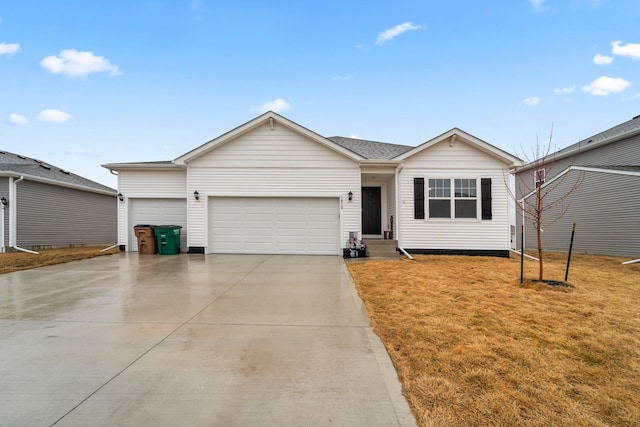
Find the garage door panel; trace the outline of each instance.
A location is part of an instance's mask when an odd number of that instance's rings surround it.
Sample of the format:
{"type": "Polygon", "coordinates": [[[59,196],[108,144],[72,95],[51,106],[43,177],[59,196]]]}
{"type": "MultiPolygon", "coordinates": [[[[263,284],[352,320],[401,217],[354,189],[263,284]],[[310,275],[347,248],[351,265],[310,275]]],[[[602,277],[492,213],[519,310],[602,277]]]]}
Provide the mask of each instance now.
{"type": "Polygon", "coordinates": [[[267,253],[290,254],[337,254],[339,250],[339,207],[338,198],[228,198],[211,198],[209,202],[209,228],[210,232],[209,243],[209,251],[216,253],[267,253]]]}
{"type": "Polygon", "coordinates": [[[128,230],[129,238],[129,248],[133,251],[138,251],[137,240],[133,231],[133,227],[138,224],[165,225],[178,225],[182,226],[180,243],[181,251],[185,251],[187,247],[187,235],[186,231],[187,221],[187,210],[186,199],[138,199],[134,198],[129,200],[129,219],[130,229],[128,230]]]}

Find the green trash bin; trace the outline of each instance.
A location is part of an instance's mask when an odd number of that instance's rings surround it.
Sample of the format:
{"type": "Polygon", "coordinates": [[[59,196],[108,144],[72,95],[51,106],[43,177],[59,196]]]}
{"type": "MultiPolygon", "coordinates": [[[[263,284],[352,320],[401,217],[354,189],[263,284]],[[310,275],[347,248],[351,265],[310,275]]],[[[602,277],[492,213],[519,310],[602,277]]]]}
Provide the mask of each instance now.
{"type": "Polygon", "coordinates": [[[163,255],[172,255],[180,253],[180,238],[182,226],[174,225],[162,225],[158,226],[155,226],[154,230],[157,241],[157,246],[158,254],[163,255]]]}

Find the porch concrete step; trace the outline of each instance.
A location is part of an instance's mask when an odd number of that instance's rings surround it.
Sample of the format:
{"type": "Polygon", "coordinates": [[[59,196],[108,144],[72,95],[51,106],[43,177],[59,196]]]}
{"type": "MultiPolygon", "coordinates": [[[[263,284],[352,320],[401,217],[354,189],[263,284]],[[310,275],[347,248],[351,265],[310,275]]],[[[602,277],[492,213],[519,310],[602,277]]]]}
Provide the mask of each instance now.
{"type": "Polygon", "coordinates": [[[397,240],[393,240],[387,239],[388,240],[380,239],[365,239],[364,242],[367,245],[379,247],[384,247],[388,246],[397,247],[397,240]]]}
{"type": "Polygon", "coordinates": [[[397,245],[397,240],[369,239],[368,239],[363,242],[366,244],[366,250],[367,256],[371,259],[398,259],[400,254],[396,251],[397,245]]]}

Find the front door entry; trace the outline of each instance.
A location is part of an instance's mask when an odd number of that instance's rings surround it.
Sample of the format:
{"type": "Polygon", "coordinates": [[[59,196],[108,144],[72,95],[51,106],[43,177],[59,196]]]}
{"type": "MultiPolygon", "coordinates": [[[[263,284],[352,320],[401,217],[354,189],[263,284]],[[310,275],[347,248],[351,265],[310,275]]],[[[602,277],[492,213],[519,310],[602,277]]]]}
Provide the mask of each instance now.
{"type": "Polygon", "coordinates": [[[380,187],[362,187],[362,231],[363,235],[377,235],[382,234],[381,225],[381,191],[380,187]]]}

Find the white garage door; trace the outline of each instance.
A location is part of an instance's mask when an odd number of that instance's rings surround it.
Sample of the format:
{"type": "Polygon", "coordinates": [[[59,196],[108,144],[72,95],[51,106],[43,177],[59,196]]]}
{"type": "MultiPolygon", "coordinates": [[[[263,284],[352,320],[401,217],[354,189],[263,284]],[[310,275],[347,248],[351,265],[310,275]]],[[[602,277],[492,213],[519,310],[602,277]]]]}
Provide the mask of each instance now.
{"type": "Polygon", "coordinates": [[[337,198],[231,198],[218,197],[209,199],[209,251],[213,253],[291,254],[304,254],[335,255],[339,253],[339,203],[337,198]]]}
{"type": "Polygon", "coordinates": [[[187,213],[186,199],[129,199],[129,223],[130,227],[129,234],[129,247],[131,251],[138,251],[137,239],[133,231],[133,227],[139,224],[162,225],[178,225],[182,226],[180,248],[182,252],[187,252],[186,239],[187,213]]]}

